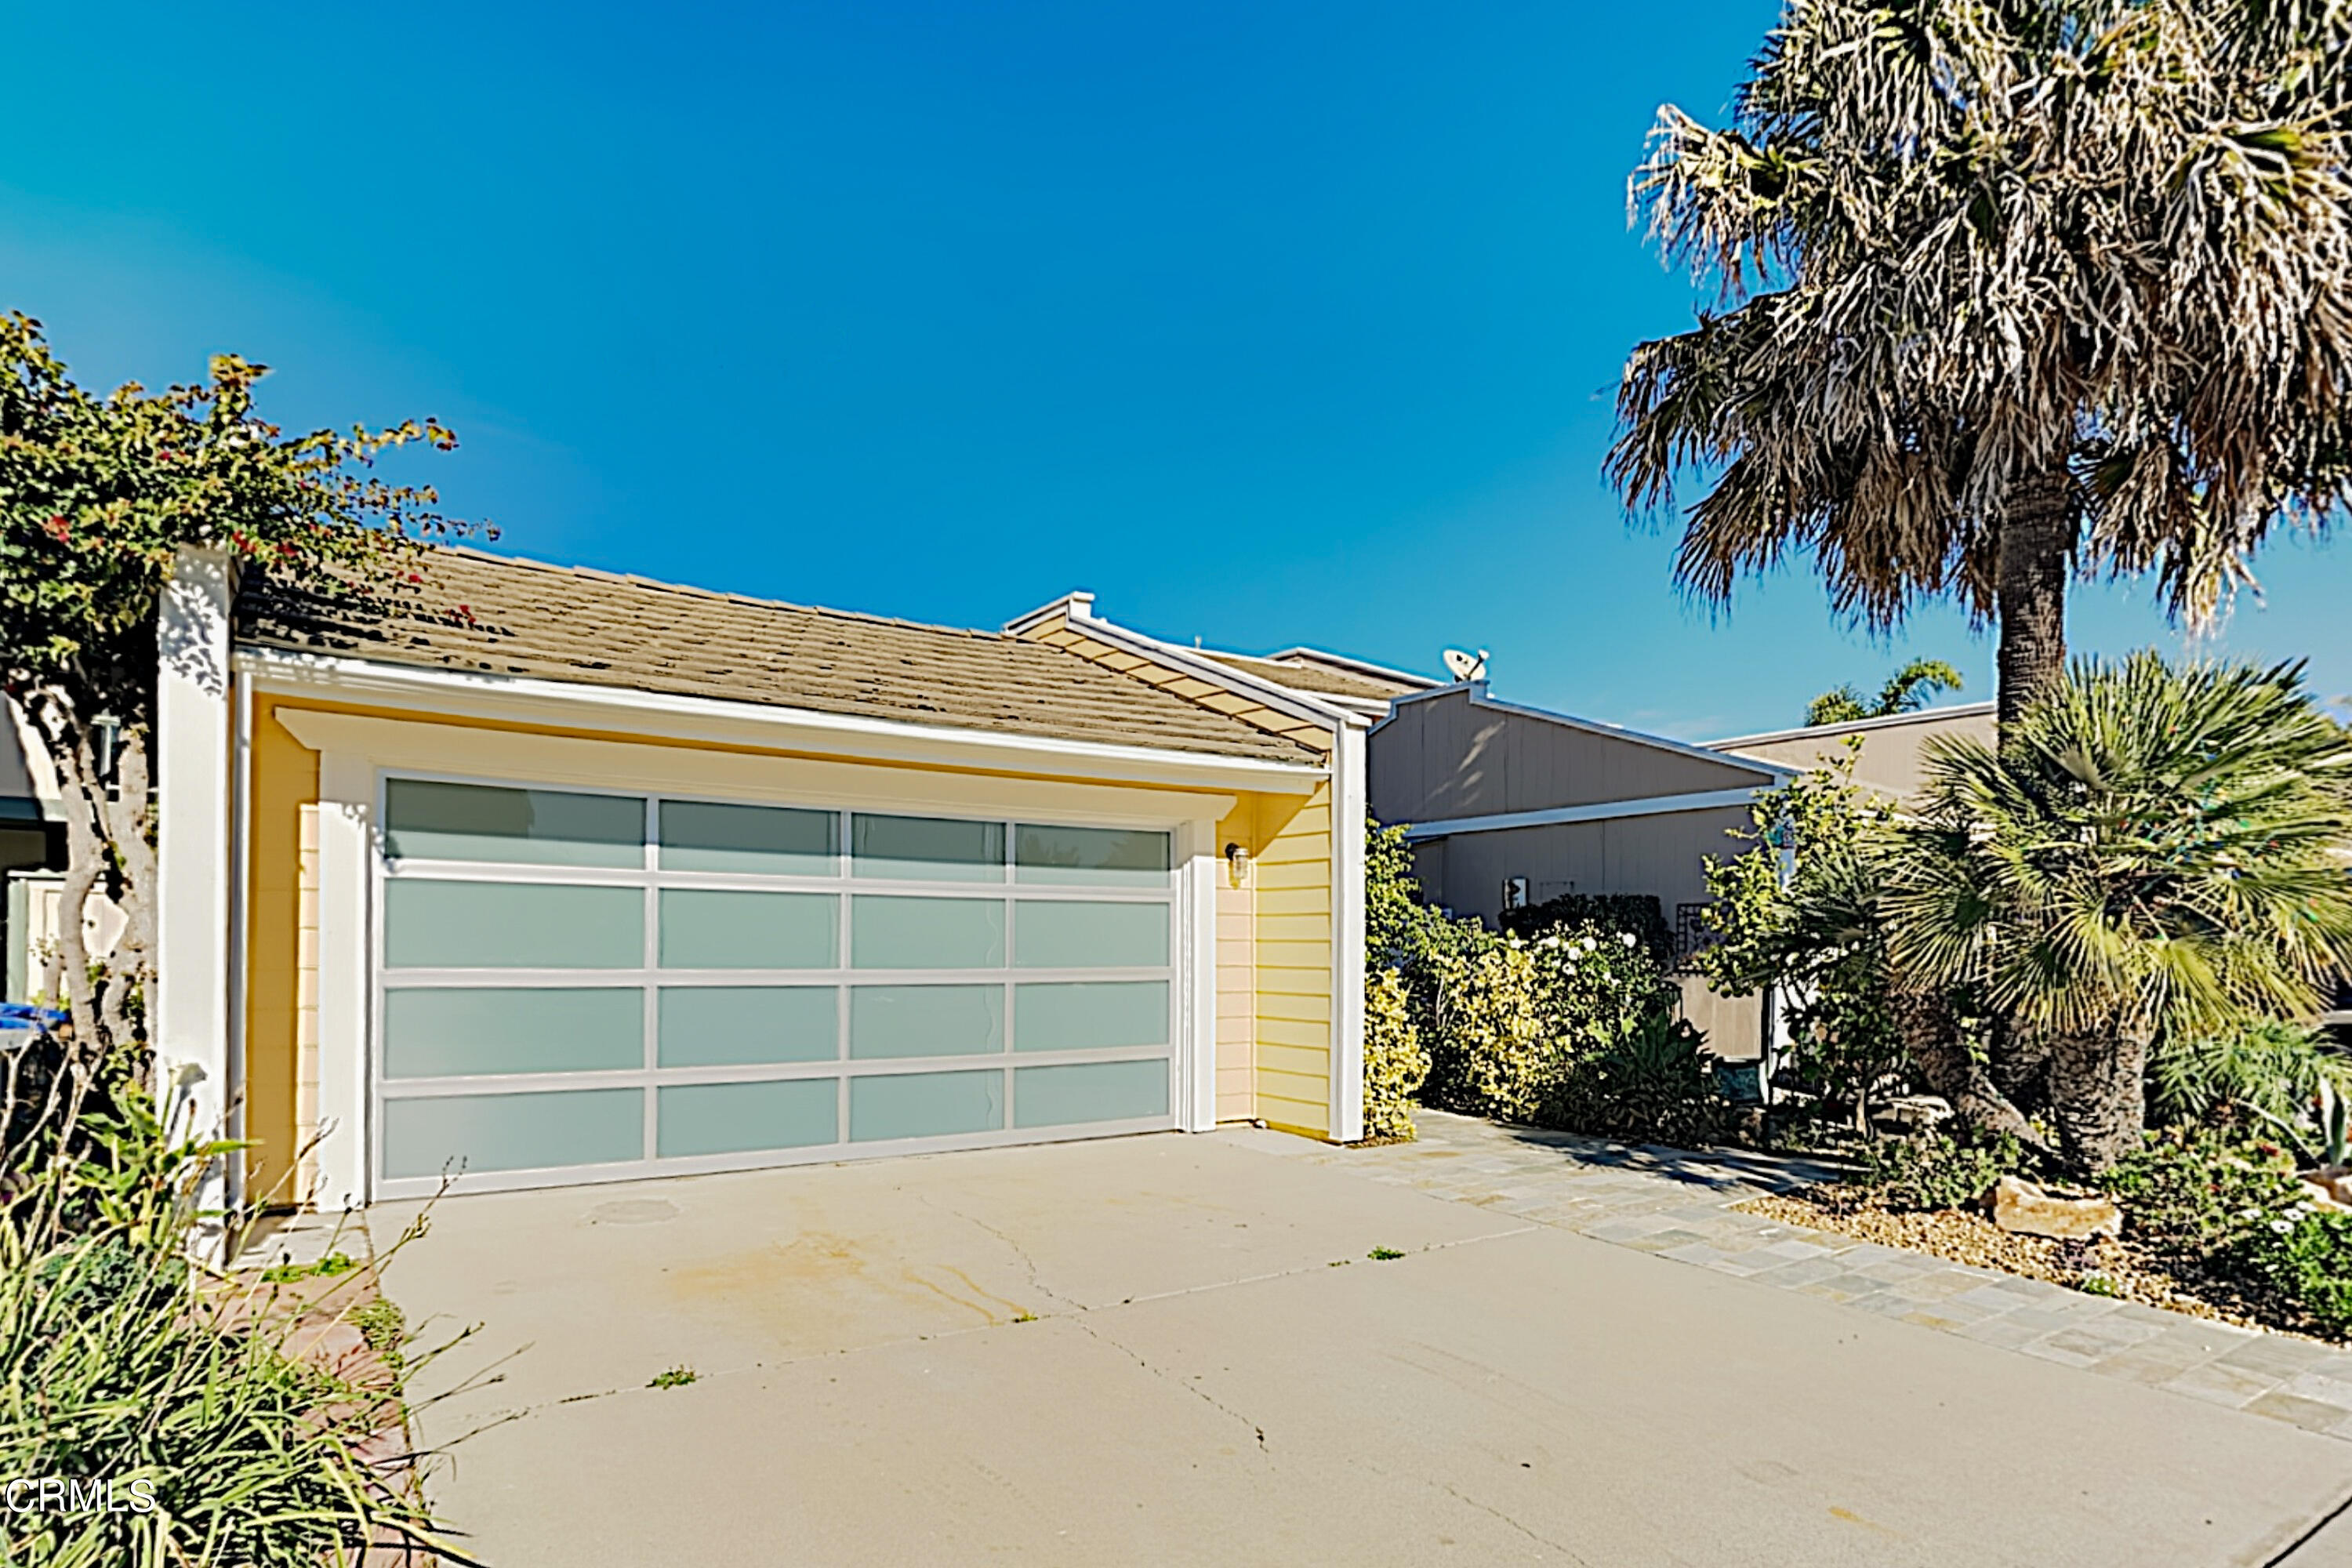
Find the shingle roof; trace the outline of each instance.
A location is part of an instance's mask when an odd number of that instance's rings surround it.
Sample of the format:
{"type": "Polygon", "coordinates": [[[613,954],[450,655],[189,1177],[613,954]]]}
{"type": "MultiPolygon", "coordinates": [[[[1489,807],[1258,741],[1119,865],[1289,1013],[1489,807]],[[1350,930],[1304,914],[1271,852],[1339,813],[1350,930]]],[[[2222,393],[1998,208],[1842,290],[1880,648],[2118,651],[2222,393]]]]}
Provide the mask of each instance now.
{"type": "Polygon", "coordinates": [[[1252,675],[1301,692],[1376,700],[1393,698],[1423,688],[1398,681],[1390,681],[1319,664],[1204,650],[1210,658],[1252,675]]]}
{"type": "Polygon", "coordinates": [[[266,579],[246,583],[237,597],[238,642],[252,646],[467,672],[542,679],[1064,740],[1166,749],[1306,763],[1322,759],[1299,744],[1044,644],[990,631],[956,629],[762,600],[453,548],[431,548],[414,567],[423,581],[370,594],[307,591],[266,579]]]}

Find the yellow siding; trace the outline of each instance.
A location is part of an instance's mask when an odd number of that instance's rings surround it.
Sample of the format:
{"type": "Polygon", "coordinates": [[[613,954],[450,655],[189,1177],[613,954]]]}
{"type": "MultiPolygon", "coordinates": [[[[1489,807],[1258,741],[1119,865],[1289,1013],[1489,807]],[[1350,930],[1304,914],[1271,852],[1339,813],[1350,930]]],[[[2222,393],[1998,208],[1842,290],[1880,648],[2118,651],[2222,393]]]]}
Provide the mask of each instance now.
{"type": "Polygon", "coordinates": [[[1255,860],[1256,1006],[1255,1017],[1256,1114],[1267,1123],[1319,1137],[1328,1136],[1331,1052],[1331,796],[1328,782],[1308,798],[1258,796],[1258,846],[1255,860]]]}
{"type": "MultiPolygon", "coordinates": [[[[303,1004],[307,999],[315,1014],[315,992],[305,997],[305,967],[315,971],[315,890],[305,907],[303,837],[306,816],[313,822],[318,791],[318,758],[278,722],[276,700],[264,696],[255,702],[251,742],[248,884],[250,900],[246,984],[245,1131],[255,1146],[247,1152],[247,1191],[254,1202],[276,1206],[299,1203],[309,1194],[298,1190],[295,1163],[301,1141],[303,1076],[299,1052],[303,1004]]],[[[308,1120],[315,1123],[315,1063],[310,1070],[312,1103],[308,1120]]]]}
{"type": "MultiPolygon", "coordinates": [[[[1246,870],[1238,883],[1227,866],[1217,871],[1216,1117],[1219,1121],[1246,1121],[1258,1117],[1255,1048],[1256,978],[1255,972],[1255,892],[1246,870]]],[[[1244,795],[1217,828],[1217,850],[1235,843],[1255,853],[1256,811],[1252,798],[1244,795]]]]}
{"type": "MultiPolygon", "coordinates": [[[[1215,995],[1215,1109],[1219,1121],[1257,1120],[1319,1138],[1328,1136],[1331,1016],[1330,795],[1328,782],[1311,797],[1244,794],[1217,828],[1216,850],[1239,843],[1252,858],[1239,886],[1223,866],[1218,871],[1215,995]]],[[[253,731],[246,1049],[248,1193],[276,1204],[307,1200],[310,1176],[295,1164],[317,1126],[316,849],[318,759],[277,721],[281,700],[265,696],[256,700],[253,731]]],[[[667,745],[656,739],[586,730],[486,722],[328,701],[285,702],[284,707],[667,745]]],[[[764,748],[715,745],[711,750],[757,752],[764,748]]]]}

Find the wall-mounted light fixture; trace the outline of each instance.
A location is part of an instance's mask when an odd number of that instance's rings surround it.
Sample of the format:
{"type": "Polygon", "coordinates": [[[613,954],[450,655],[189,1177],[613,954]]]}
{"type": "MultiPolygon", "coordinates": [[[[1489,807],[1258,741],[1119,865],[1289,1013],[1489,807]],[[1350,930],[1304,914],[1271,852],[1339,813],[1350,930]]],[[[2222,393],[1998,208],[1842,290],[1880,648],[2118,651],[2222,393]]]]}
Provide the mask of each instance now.
{"type": "Polygon", "coordinates": [[[1245,886],[1250,860],[1249,852],[1237,842],[1229,842],[1224,848],[1224,856],[1227,860],[1233,884],[1237,887],[1245,886]]]}

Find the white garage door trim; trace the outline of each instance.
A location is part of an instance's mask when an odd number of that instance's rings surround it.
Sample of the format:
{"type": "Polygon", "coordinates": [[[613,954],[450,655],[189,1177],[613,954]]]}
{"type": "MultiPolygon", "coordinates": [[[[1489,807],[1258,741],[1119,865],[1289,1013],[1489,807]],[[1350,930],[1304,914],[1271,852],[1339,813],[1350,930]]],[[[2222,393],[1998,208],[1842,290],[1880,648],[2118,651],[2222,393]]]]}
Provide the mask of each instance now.
{"type": "MultiPolygon", "coordinates": [[[[318,1100],[322,1119],[315,1152],[320,1205],[354,1204],[436,1188],[437,1180],[377,1181],[374,1175],[383,1129],[374,1085],[380,867],[378,797],[384,773],[432,773],[459,755],[480,767],[455,777],[486,783],[845,809],[1148,828],[1176,835],[1171,1005],[1177,1009],[1169,1114],[1143,1124],[1205,1129],[1213,1118],[1213,899],[1216,822],[1233,806],[1232,796],[913,770],[824,760],[691,752],[671,747],[478,730],[372,717],[288,710],[280,718],[299,739],[321,751],[318,864],[318,1100]],[[693,788],[697,777],[718,778],[719,788],[693,788]]],[[[595,1180],[627,1180],[652,1174],[1103,1135],[1112,1129],[1092,1124],[1076,1130],[1014,1129],[944,1140],[860,1143],[764,1158],[694,1156],[591,1172],[595,1180]]],[[[459,1177],[455,1191],[548,1184],[546,1173],[483,1172],[459,1177]]],[[[577,1168],[556,1178],[569,1184],[584,1178],[577,1168]]]]}
{"type": "MultiPolygon", "coordinates": [[[[1185,825],[1164,818],[1070,826],[972,815],[934,817],[861,811],[856,802],[761,800],[647,792],[541,790],[536,798],[622,807],[640,842],[593,846],[638,863],[585,867],[508,858],[394,856],[399,820],[387,797],[403,784],[520,793],[531,781],[388,769],[378,774],[377,942],[372,1089],[376,1189],[386,1197],[427,1195],[452,1175],[466,1191],[559,1185],[1170,1130],[1179,1125],[1182,992],[1176,845],[1185,825]],[[635,1066],[516,1072],[392,1074],[388,1015],[395,1001],[473,994],[585,997],[632,993],[639,1061],[635,1066]],[[386,906],[394,892],[462,887],[568,890],[572,909],[594,892],[635,893],[635,963],[531,964],[399,963],[386,906]],[[424,1167],[393,1163],[431,1100],[489,1113],[572,1094],[571,1105],[623,1108],[636,1097],[637,1157],[492,1167],[499,1151],[484,1146],[469,1172],[436,1155],[424,1167]],[[661,1011],[675,999],[744,987],[827,995],[829,1055],[795,1062],[666,1065],[661,1011]],[[667,1089],[816,1081],[833,1086],[829,1139],[782,1147],[663,1156],[665,1110],[689,1113],[667,1089]],[[824,870],[757,873],[666,867],[663,821],[707,805],[790,811],[825,829],[824,870]],[[829,949],[830,963],[799,965],[718,964],[666,950],[687,923],[685,900],[709,894],[776,896],[817,918],[809,933],[829,949]],[[1050,988],[1084,984],[1159,985],[1160,1039],[1144,1044],[1063,1049],[1022,1047],[1023,1014],[1050,988]],[[1020,850],[1031,837],[1066,827],[1139,831],[1165,839],[1167,866],[1145,887],[1024,879],[1020,850]],[[1160,1109],[1143,1115],[1023,1127],[1023,1082],[1041,1094],[1054,1068],[1132,1061],[1160,1068],[1160,1109]],[[860,1057],[857,1022],[880,1012],[862,1001],[908,1003],[925,995],[971,1003],[996,1043],[988,1050],[860,1057]],[[927,1078],[944,1088],[949,1079],[982,1094],[981,1115],[1000,1127],[897,1137],[858,1136],[867,1079],[927,1078]],[[996,858],[956,878],[866,871],[853,842],[861,829],[928,823],[973,828],[991,841],[996,858]],[[887,919],[993,911],[993,961],[951,966],[858,962],[867,934],[887,919]],[[1043,963],[1024,956],[1050,910],[1084,909],[1092,917],[1062,939],[1100,931],[1117,909],[1160,912],[1156,963],[1043,963]]],[[[733,933],[710,930],[700,940],[726,943],[733,933]]]]}

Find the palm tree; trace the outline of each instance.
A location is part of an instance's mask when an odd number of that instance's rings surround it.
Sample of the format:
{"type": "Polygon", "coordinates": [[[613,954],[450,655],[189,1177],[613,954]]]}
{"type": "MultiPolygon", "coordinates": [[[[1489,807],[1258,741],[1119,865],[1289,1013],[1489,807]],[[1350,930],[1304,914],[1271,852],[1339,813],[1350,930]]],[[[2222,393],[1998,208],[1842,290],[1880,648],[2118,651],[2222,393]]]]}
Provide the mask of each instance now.
{"type": "Polygon", "coordinates": [[[2274,527],[2323,528],[2347,497],[2347,394],[2352,394],[2352,0],[1791,0],[1737,97],[1733,128],[1711,131],[1669,105],[1630,191],[1656,243],[1722,297],[1692,331],[1639,345],[1624,371],[1610,477],[1635,512],[1674,504],[1677,478],[1698,472],[1707,486],[1685,516],[1676,574],[1688,592],[1722,605],[1741,575],[1810,551],[1839,612],[1885,630],[1924,597],[1951,596],[1998,628],[1998,717],[2004,731],[2065,671],[2064,599],[2072,575],[2156,574],[2168,610],[2198,624],[2250,576],[2249,557],[2274,527]]]}
{"type": "Polygon", "coordinates": [[[2302,689],[2300,665],[2172,667],[2145,652],[2115,668],[2087,663],[2020,717],[1999,752],[1965,738],[1930,743],[1926,796],[1880,847],[1875,910],[1894,969],[1915,993],[1961,994],[2047,1045],[2052,1112],[2065,1153],[2086,1169],[2101,1170],[2137,1144],[2144,1118],[2144,1077],[2151,1044],[2220,1034],[2267,1017],[2311,1016],[2352,958],[2352,741],[2302,689]]]}
{"type": "Polygon", "coordinates": [[[1807,710],[1807,726],[1818,726],[1893,716],[1919,710],[1936,692],[1962,689],[1963,680],[1958,671],[1947,661],[1922,658],[1911,660],[1892,675],[1874,700],[1869,700],[1850,682],[1813,698],[1807,710]]]}

